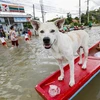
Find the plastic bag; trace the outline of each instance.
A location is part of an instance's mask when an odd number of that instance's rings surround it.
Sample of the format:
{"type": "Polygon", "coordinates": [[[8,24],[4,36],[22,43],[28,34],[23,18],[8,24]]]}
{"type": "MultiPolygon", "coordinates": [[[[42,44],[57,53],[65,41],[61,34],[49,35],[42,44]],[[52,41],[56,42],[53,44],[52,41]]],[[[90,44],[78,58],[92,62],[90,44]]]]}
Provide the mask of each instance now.
{"type": "Polygon", "coordinates": [[[100,57],[100,52],[98,52],[93,55],[96,57],[100,57]]]}
{"type": "Polygon", "coordinates": [[[48,91],[50,96],[53,97],[54,97],[59,94],[60,94],[60,88],[58,86],[54,85],[50,85],[49,87],[49,91],[48,91]]]}

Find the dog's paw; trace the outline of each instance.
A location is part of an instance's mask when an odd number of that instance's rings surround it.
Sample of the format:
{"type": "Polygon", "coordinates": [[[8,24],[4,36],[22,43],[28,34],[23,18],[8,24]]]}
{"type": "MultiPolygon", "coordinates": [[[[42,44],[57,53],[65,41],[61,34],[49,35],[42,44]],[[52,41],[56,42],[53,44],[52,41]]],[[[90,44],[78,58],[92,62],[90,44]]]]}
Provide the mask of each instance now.
{"type": "Polygon", "coordinates": [[[69,84],[70,88],[71,87],[75,84],[75,81],[70,81],[69,84]]]}
{"type": "Polygon", "coordinates": [[[78,64],[81,65],[82,65],[82,61],[79,61],[78,64]]]}
{"type": "Polygon", "coordinates": [[[86,69],[86,65],[85,67],[83,64],[82,69],[86,69]]]}
{"type": "Polygon", "coordinates": [[[64,76],[59,76],[58,79],[60,81],[62,81],[64,78],[64,76]]]}

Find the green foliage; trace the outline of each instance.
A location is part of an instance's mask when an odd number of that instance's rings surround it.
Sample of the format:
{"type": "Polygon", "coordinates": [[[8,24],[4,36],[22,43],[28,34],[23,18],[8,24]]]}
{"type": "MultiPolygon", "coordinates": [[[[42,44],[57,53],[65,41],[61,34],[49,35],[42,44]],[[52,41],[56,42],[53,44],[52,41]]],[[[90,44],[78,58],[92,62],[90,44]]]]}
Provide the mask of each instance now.
{"type": "Polygon", "coordinates": [[[70,26],[70,28],[74,28],[74,23],[71,23],[70,26]]]}
{"type": "Polygon", "coordinates": [[[67,18],[65,20],[65,26],[67,24],[68,26],[69,22],[67,18]]]}
{"type": "Polygon", "coordinates": [[[82,13],[81,18],[81,23],[86,23],[87,22],[87,18],[86,14],[82,13]]]}
{"type": "Polygon", "coordinates": [[[72,18],[70,13],[67,13],[67,16],[68,24],[72,23],[72,18]]]}
{"type": "Polygon", "coordinates": [[[73,26],[77,26],[80,25],[76,22],[72,23],[75,25],[73,26]]]}
{"type": "Polygon", "coordinates": [[[73,19],[80,20],[78,19],[80,18],[76,17],[73,19]]]}
{"type": "Polygon", "coordinates": [[[30,22],[27,22],[23,23],[23,24],[25,28],[29,28],[32,29],[32,24],[31,26],[30,22]]]}
{"type": "Polygon", "coordinates": [[[54,18],[51,20],[46,21],[48,22],[52,22],[58,19],[61,19],[59,18],[54,18]]]}
{"type": "MultiPolygon", "coordinates": [[[[91,21],[93,23],[100,23],[100,7],[99,9],[90,11],[89,14],[89,21],[91,21]]],[[[70,23],[71,27],[76,26],[80,26],[82,25],[76,22],[72,22],[73,18],[72,19],[71,14],[69,13],[67,13],[67,17],[65,19],[65,26],[66,24],[69,25],[70,23]]],[[[87,22],[87,11],[86,13],[82,13],[81,16],[81,23],[85,25],[86,25],[90,24],[87,22]]],[[[54,21],[60,18],[58,17],[59,18],[55,18],[51,20],[48,21],[50,22],[54,21]]],[[[76,17],[74,19],[78,21],[80,20],[78,19],[80,18],[76,17]]]]}
{"type": "MultiPolygon", "coordinates": [[[[90,11],[89,14],[89,20],[93,23],[100,23],[100,7],[99,9],[90,11]]],[[[87,18],[87,11],[86,14],[82,13],[81,18],[82,23],[85,23],[85,25],[88,25],[87,18]]]]}
{"type": "MultiPolygon", "coordinates": [[[[64,22],[65,26],[67,23],[67,25],[71,23],[72,23],[72,18],[70,13],[67,13],[67,18],[65,18],[65,24],[64,22]]],[[[60,17],[56,18],[54,18],[50,20],[46,21],[48,22],[52,22],[58,19],[60,19],[60,17]]]]}

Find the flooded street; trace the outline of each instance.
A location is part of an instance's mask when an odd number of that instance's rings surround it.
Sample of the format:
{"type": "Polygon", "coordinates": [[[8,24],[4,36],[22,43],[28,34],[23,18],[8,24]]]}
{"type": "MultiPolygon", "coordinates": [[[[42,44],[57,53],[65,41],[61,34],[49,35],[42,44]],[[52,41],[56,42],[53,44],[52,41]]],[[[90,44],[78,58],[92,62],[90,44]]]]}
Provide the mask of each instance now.
{"type": "MultiPolygon", "coordinates": [[[[37,84],[52,73],[59,69],[59,68],[56,61],[51,54],[49,50],[45,50],[42,45],[42,43],[38,36],[33,36],[31,41],[30,44],[25,43],[25,41],[20,41],[20,47],[13,50],[7,49],[2,47],[2,45],[0,45],[0,100],[43,100],[37,93],[34,88],[36,85],[37,84]]],[[[93,80],[93,81],[86,86],[73,100],[100,100],[100,72],[93,80]]],[[[100,26],[98,27],[94,27],[90,30],[86,30],[89,34],[90,38],[89,43],[89,47],[91,46],[98,41],[100,41],[100,26]]],[[[9,48],[11,46],[10,43],[8,44],[9,48]]]]}

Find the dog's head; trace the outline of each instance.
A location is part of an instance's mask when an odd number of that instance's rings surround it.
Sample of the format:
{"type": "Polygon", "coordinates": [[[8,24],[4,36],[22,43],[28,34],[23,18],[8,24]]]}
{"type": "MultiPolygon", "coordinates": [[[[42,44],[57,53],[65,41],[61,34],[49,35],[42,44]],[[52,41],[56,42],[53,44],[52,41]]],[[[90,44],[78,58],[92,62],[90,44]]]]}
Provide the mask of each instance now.
{"type": "Polygon", "coordinates": [[[57,37],[60,27],[61,29],[65,21],[65,19],[61,19],[57,20],[54,22],[49,22],[41,23],[37,21],[31,19],[31,21],[30,19],[31,24],[34,28],[39,34],[40,37],[42,38],[43,44],[46,49],[50,49],[55,42],[56,40],[57,42],[57,37]]]}

